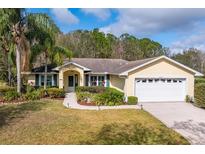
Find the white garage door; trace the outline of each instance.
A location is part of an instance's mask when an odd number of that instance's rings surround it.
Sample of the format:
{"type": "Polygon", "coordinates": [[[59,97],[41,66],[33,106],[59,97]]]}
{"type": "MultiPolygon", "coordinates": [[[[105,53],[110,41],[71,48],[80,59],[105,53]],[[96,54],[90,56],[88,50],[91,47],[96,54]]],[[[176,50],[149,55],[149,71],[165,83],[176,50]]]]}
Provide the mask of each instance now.
{"type": "Polygon", "coordinates": [[[150,79],[144,78],[146,79],[136,79],[135,84],[135,96],[137,96],[139,100],[139,102],[147,102],[166,101],[184,101],[185,99],[186,92],[185,91],[185,84],[186,80],[184,79],[174,78],[158,79],[160,78],[150,79]]]}

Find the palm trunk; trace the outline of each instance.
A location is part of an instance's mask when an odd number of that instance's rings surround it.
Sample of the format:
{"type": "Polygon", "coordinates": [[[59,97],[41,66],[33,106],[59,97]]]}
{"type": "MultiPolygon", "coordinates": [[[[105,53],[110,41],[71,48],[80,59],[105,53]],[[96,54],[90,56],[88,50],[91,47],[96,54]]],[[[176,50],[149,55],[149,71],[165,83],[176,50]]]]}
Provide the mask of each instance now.
{"type": "Polygon", "coordinates": [[[9,62],[8,64],[8,83],[10,87],[11,85],[11,66],[9,62]]]}
{"type": "Polygon", "coordinates": [[[47,56],[45,59],[45,68],[44,81],[44,89],[47,89],[47,56]]]}
{"type": "Polygon", "coordinates": [[[18,44],[16,46],[16,61],[17,75],[17,92],[20,93],[21,93],[21,61],[20,48],[18,44]]]}

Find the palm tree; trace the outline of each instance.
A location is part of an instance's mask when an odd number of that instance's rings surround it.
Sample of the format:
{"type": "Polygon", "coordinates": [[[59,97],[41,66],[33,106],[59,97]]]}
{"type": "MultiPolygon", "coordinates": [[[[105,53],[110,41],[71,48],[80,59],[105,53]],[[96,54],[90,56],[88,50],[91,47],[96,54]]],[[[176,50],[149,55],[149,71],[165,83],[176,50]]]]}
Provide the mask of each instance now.
{"type": "Polygon", "coordinates": [[[29,63],[28,59],[29,55],[30,43],[31,43],[36,40],[37,40],[41,37],[41,33],[38,32],[40,31],[48,32],[48,34],[53,35],[58,29],[57,27],[51,19],[45,14],[31,14],[33,13],[27,14],[24,9],[0,9],[0,31],[3,29],[10,29],[7,31],[11,32],[13,38],[12,41],[13,45],[14,43],[16,54],[16,60],[17,80],[17,92],[21,94],[21,69],[24,71],[28,70],[29,63]],[[21,61],[21,57],[22,59],[22,64],[21,61]]]}
{"type": "Polygon", "coordinates": [[[12,34],[10,30],[10,21],[14,20],[15,16],[14,15],[14,10],[10,9],[0,9],[0,44],[2,57],[1,62],[1,68],[0,68],[2,73],[1,76],[4,80],[8,81],[8,85],[11,86],[12,74],[12,66],[13,66],[15,62],[14,61],[14,47],[12,39],[12,34]]]}
{"type": "Polygon", "coordinates": [[[69,58],[69,60],[72,56],[72,52],[69,50],[65,48],[58,46],[55,45],[53,41],[50,37],[46,38],[42,37],[46,40],[44,42],[33,45],[31,49],[31,54],[30,61],[34,63],[37,57],[37,56],[43,52],[44,53],[45,63],[44,81],[44,89],[48,88],[47,87],[47,71],[48,61],[53,64],[60,65],[63,63],[63,59],[65,58],[69,58]]]}
{"type": "Polygon", "coordinates": [[[1,54],[2,58],[1,56],[1,65],[0,70],[2,73],[0,75],[2,80],[3,77],[4,81],[7,81],[9,86],[11,86],[12,74],[12,66],[14,66],[14,53],[13,44],[9,42],[9,38],[8,40],[9,35],[7,35],[8,33],[4,35],[1,35],[0,40],[1,52],[2,50],[1,54]]]}

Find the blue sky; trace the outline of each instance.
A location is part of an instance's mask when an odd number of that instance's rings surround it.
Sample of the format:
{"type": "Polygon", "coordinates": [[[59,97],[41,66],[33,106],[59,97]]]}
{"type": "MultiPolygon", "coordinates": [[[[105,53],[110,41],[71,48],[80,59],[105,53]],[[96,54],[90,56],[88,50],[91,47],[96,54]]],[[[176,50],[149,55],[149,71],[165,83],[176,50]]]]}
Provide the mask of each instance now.
{"type": "Polygon", "coordinates": [[[75,8],[67,9],[27,9],[28,12],[36,12],[47,13],[55,22],[63,33],[67,33],[78,29],[91,30],[94,28],[98,28],[102,31],[106,33],[112,33],[119,37],[123,33],[128,33],[133,35],[139,38],[147,37],[159,42],[164,46],[170,48],[174,52],[181,52],[185,49],[192,47],[197,48],[201,50],[205,50],[205,9],[85,9],[87,8],[81,9],[75,8]]]}

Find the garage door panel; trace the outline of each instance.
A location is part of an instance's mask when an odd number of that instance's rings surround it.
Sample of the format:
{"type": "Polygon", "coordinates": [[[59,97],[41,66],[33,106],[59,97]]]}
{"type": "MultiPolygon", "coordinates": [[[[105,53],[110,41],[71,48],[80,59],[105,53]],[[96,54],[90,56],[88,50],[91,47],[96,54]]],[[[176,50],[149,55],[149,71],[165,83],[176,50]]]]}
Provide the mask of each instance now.
{"type": "Polygon", "coordinates": [[[140,102],[161,101],[184,101],[185,97],[185,79],[156,79],[152,80],[148,79],[137,79],[137,81],[135,84],[135,94],[138,98],[140,102]]]}

